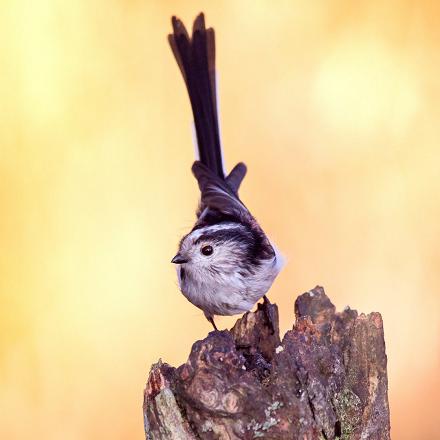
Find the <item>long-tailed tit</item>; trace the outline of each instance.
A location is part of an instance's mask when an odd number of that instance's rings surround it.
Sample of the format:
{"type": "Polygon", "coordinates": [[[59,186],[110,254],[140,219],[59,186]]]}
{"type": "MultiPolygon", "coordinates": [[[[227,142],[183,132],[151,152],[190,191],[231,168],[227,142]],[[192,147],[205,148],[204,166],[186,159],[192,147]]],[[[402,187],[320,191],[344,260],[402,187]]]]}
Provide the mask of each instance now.
{"type": "Polygon", "coordinates": [[[255,219],[239,198],[238,189],[246,173],[246,166],[242,163],[237,164],[227,176],[224,172],[220,142],[216,90],[214,29],[205,27],[204,14],[199,14],[195,21],[191,38],[182,22],[176,17],[172,18],[173,33],[169,35],[169,42],[186,84],[193,112],[199,157],[192,166],[192,171],[197,180],[201,193],[201,199],[197,214],[197,220],[192,230],[180,240],[179,250],[171,262],[177,264],[179,285],[184,296],[193,304],[202,310],[216,330],[213,315],[233,315],[249,311],[258,300],[264,296],[280,271],[282,264],[281,258],[255,219]]]}

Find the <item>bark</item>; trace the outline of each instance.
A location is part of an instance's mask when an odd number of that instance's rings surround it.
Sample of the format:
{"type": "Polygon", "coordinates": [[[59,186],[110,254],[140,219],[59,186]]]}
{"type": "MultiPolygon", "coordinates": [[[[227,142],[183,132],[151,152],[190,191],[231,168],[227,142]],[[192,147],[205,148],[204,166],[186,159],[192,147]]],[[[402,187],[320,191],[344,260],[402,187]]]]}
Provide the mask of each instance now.
{"type": "Polygon", "coordinates": [[[150,440],[186,440],[205,439],[209,440],[292,439],[310,440],[353,439],[385,440],[390,438],[389,407],[388,408],[386,358],[382,319],[380,313],[372,313],[366,316],[348,308],[339,314],[320,286],[297,298],[295,305],[296,322],[280,342],[277,306],[268,303],[260,304],[255,312],[247,312],[231,330],[212,332],[204,339],[194,343],[188,361],[176,369],[160,361],[151,368],[144,396],[144,415],[146,438],[150,440]]]}

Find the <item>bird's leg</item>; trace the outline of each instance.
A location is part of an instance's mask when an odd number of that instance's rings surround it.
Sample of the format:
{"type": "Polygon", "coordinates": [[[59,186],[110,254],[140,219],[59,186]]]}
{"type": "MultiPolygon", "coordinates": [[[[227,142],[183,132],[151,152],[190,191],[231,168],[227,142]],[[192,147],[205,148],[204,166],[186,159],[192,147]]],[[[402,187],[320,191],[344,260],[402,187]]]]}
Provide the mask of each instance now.
{"type": "Polygon", "coordinates": [[[205,313],[205,315],[207,319],[213,326],[215,331],[219,331],[218,330],[215,323],[212,315],[206,315],[205,313]]]}
{"type": "Polygon", "coordinates": [[[268,321],[272,331],[272,334],[274,334],[276,330],[275,329],[275,325],[276,317],[274,311],[274,309],[270,306],[272,305],[266,295],[264,295],[263,298],[264,302],[263,303],[264,310],[268,321]]]}

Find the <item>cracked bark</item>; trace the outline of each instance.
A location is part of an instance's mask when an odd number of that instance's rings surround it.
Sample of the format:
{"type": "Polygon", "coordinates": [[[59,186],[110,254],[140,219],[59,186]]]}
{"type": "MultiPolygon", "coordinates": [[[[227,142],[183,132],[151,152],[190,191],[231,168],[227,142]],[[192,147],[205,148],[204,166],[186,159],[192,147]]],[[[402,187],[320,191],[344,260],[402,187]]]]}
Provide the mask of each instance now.
{"type": "Polygon", "coordinates": [[[382,440],[390,439],[389,407],[388,409],[386,359],[382,319],[379,313],[372,313],[366,316],[348,308],[339,314],[320,286],[298,297],[295,304],[296,319],[292,330],[288,331],[280,342],[277,305],[260,304],[255,312],[247,312],[230,331],[211,332],[205,339],[194,343],[188,361],[177,369],[159,361],[151,369],[144,395],[144,415],[146,438],[150,440],[186,440],[205,439],[209,440],[292,439],[310,440],[319,439],[359,439],[382,440]]]}

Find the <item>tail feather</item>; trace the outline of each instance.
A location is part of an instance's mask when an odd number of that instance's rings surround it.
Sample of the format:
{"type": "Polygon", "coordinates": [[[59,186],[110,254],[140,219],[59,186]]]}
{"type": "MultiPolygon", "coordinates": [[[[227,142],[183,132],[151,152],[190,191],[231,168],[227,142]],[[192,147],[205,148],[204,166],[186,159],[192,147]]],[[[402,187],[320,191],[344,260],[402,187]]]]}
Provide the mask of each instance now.
{"type": "Polygon", "coordinates": [[[192,38],[190,38],[186,29],[182,22],[176,17],[172,17],[173,33],[167,37],[187,87],[194,117],[200,161],[219,177],[225,179],[223,165],[220,141],[217,109],[215,65],[215,37],[213,28],[205,28],[204,16],[202,12],[196,19],[193,26],[192,38]]]}

